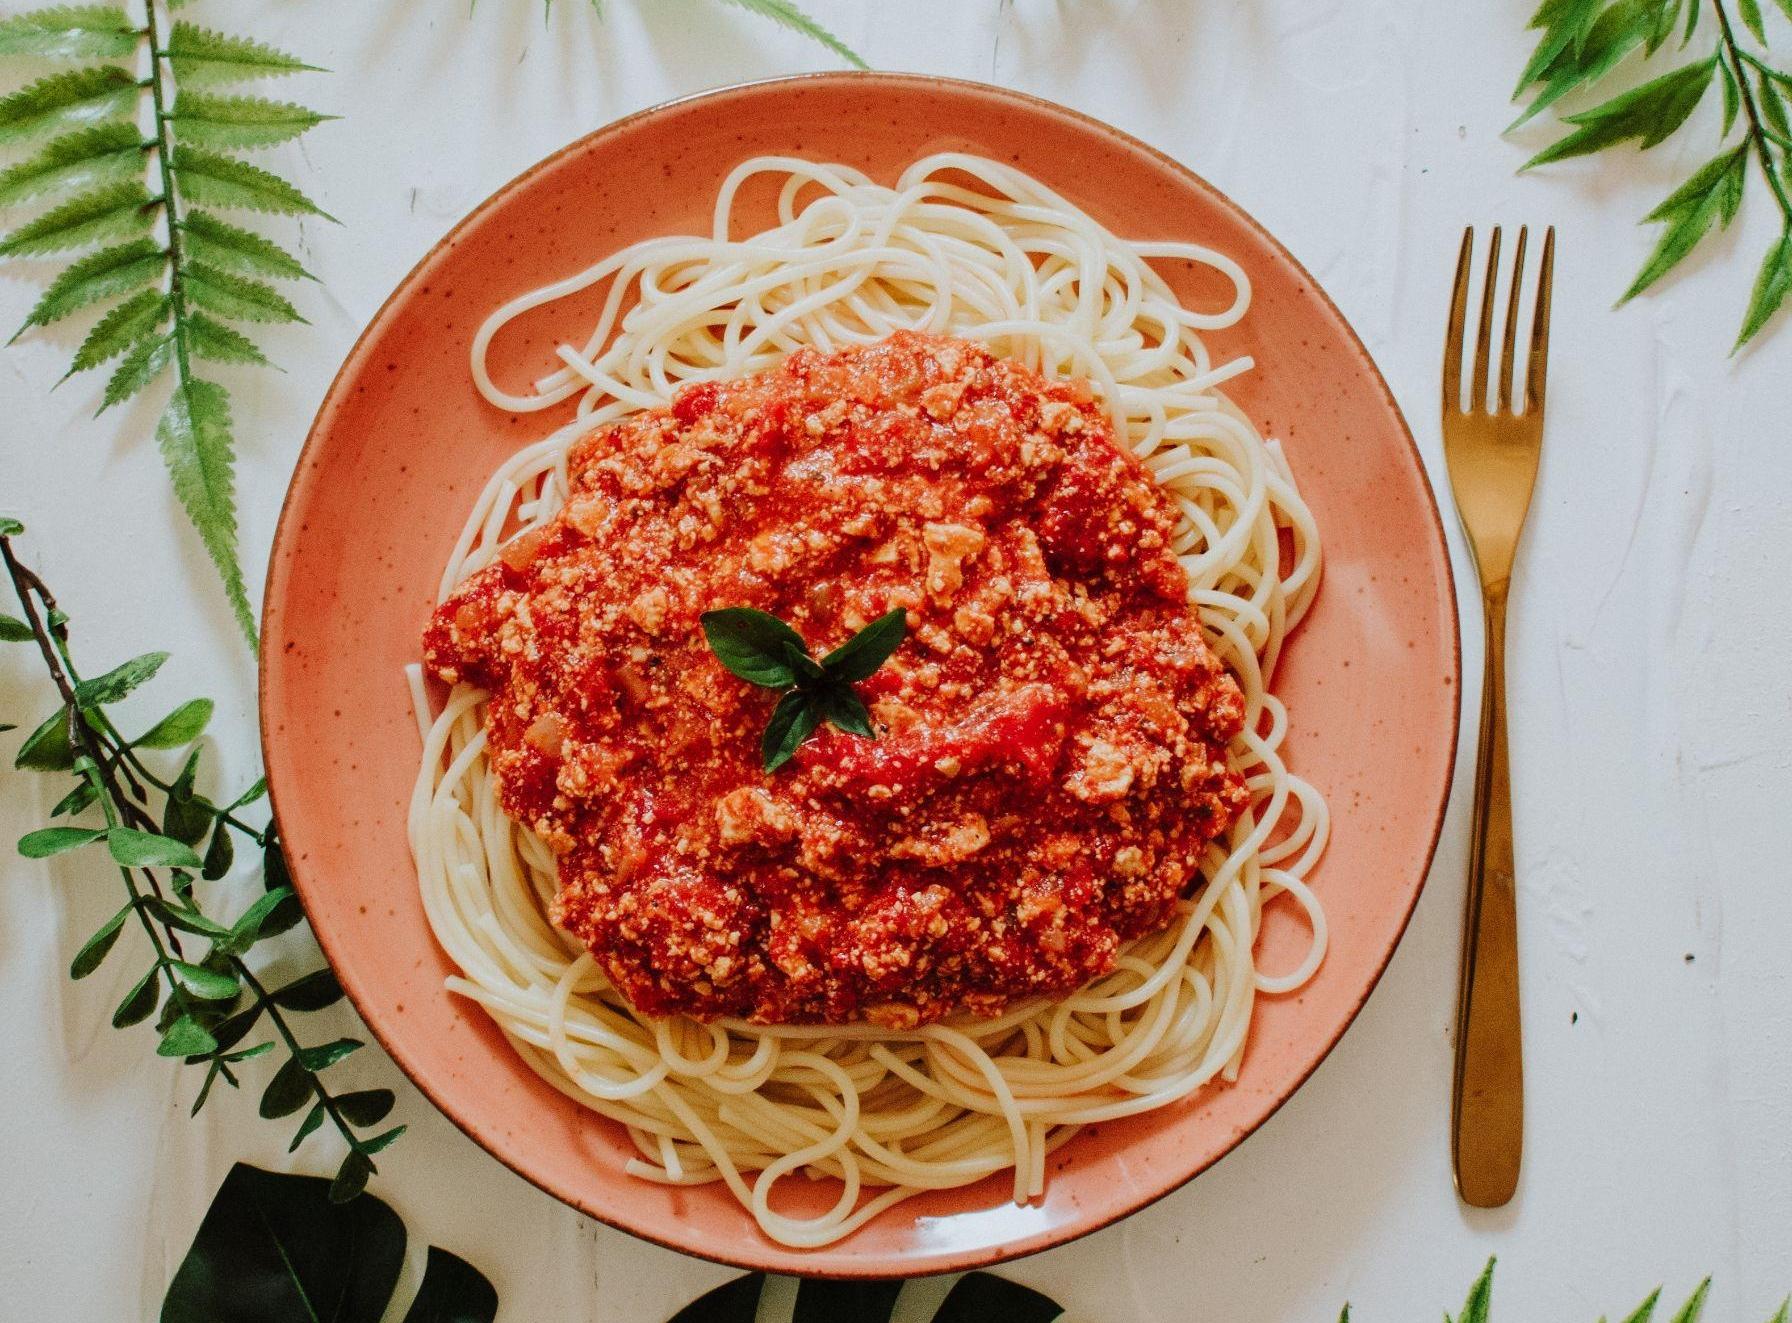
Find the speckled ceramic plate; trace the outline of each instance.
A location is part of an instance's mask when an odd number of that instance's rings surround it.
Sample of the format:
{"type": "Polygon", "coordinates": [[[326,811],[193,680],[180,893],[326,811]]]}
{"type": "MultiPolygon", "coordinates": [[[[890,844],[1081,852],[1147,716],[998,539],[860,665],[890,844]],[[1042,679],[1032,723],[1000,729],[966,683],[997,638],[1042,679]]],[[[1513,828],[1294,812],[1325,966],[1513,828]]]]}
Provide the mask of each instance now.
{"type": "MultiPolygon", "coordinates": [[[[836,1276],[891,1276],[964,1269],[1034,1252],[1104,1226],[1170,1192],[1230,1150],[1290,1096],[1343,1033],[1382,972],[1415,904],[1438,835],[1456,744],[1459,658],[1453,590],[1438,513],[1406,425],[1362,343],[1305,271],[1237,206],[1174,161],[1109,127],[1060,107],[993,87],[900,75],[827,74],[726,89],[649,110],[593,133],[524,173],[465,219],[405,278],[358,342],[324,401],[293,478],[272,554],[263,626],[262,711],[266,766],[295,879],[321,944],[370,1028],[419,1087],[470,1136],[528,1180],[600,1220],[680,1250],[757,1269],[836,1276]],[[1212,338],[1222,353],[1254,355],[1260,367],[1227,388],[1265,433],[1280,437],[1325,538],[1326,576],[1315,608],[1293,641],[1277,686],[1291,713],[1290,763],[1327,796],[1335,814],[1334,841],[1312,880],[1330,916],[1331,950],[1318,975],[1295,995],[1260,1001],[1240,1081],[1140,1118],[1088,1130],[1055,1156],[1043,1202],[1014,1207],[1004,1178],[903,1202],[839,1245],[804,1253],[771,1244],[722,1188],[669,1189],[627,1177],[625,1135],[540,1083],[478,1008],[443,991],[450,965],[427,928],[406,841],[405,816],[419,745],[401,668],[416,658],[433,588],[469,502],[503,457],[561,421],[557,416],[507,417],[480,399],[467,373],[468,340],[488,309],[640,238],[706,230],[716,185],[742,156],[777,153],[848,162],[887,180],[918,155],[953,148],[1015,162],[1128,237],[1199,240],[1241,260],[1256,290],[1244,325],[1212,338]]],[[[492,364],[500,380],[521,380],[593,317],[573,300],[534,313],[502,338],[492,364]]],[[[1292,907],[1279,907],[1263,938],[1267,967],[1286,967],[1306,941],[1292,907]]],[[[1165,274],[1197,306],[1208,294],[1175,268],[1165,274]]]]}

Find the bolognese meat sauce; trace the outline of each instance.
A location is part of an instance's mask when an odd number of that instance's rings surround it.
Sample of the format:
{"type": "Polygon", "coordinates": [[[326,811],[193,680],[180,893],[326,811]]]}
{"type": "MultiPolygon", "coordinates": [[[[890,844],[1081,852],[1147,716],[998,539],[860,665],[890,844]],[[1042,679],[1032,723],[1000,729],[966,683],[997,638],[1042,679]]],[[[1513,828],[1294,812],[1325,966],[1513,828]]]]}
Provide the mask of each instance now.
{"type": "Polygon", "coordinates": [[[425,632],[425,659],[439,677],[489,689],[489,754],[504,811],[540,835],[559,856],[555,921],[583,942],[637,1010],[774,1023],[868,1021],[900,1029],[960,1010],[993,1015],[1018,1000],[1066,993],[1111,968],[1121,943],[1167,924],[1208,843],[1230,825],[1249,797],[1224,752],[1245,717],[1240,690],[1205,643],[1171,544],[1174,506],[1116,440],[1084,382],[1053,383],[972,343],[902,333],[874,346],[797,353],[761,376],[684,387],[671,404],[595,430],[570,451],[571,498],[555,521],[515,540],[439,607],[425,632]],[[707,647],[698,616],[722,606],[754,606],[790,622],[819,657],[887,610],[907,610],[908,639],[858,690],[871,711],[875,740],[823,726],[778,773],[763,773],[759,740],[778,695],[732,676],[707,647]]]}

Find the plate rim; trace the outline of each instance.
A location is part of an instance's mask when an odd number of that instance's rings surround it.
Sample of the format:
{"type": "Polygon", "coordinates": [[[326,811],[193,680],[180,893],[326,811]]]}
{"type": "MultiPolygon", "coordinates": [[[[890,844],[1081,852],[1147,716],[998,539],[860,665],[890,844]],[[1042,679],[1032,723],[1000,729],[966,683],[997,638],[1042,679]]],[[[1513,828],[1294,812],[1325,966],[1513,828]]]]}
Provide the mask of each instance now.
{"type": "MultiPolygon", "coordinates": [[[[1231,1136],[1207,1159],[1157,1191],[1041,1245],[1019,1250],[1001,1246],[926,1252],[927,1265],[894,1274],[902,1280],[984,1269],[1069,1245],[1135,1215],[1182,1188],[1258,1133],[1312,1077],[1356,1022],[1403,941],[1429,881],[1449,809],[1461,745],[1462,689],[1461,598],[1438,493],[1403,409],[1361,336],[1324,287],[1268,228],[1227,193],[1173,155],[1100,118],[1042,96],[972,79],[900,71],[826,70],[739,81],[705,88],[645,106],[584,133],[513,175],[447,229],[397,281],[352,342],[320,400],[289,475],[270,546],[259,617],[263,642],[276,578],[283,566],[278,551],[292,538],[296,481],[320,442],[320,431],[369,341],[427,265],[468,230],[557,163],[643,121],[681,107],[741,92],[818,83],[880,83],[923,90],[950,88],[1007,101],[1026,110],[1061,117],[1149,157],[1218,201],[1300,276],[1345,333],[1344,349],[1358,355],[1398,426],[1398,434],[1420,476],[1432,532],[1440,549],[1447,610],[1451,723],[1444,772],[1418,879],[1384,954],[1343,1021],[1308,1066],[1269,1104],[1255,1124],[1231,1136]]],[[[777,1256],[815,1255],[817,1266],[799,1275],[830,1280],[878,1280],[892,1277],[857,1264],[828,1264],[828,1247],[813,1251],[749,1248],[738,1254],[699,1249],[624,1223],[617,1215],[555,1190],[499,1153],[418,1077],[392,1037],[365,1014],[352,979],[341,979],[345,994],[374,1040],[430,1105],[485,1154],[547,1196],[608,1227],[674,1252],[749,1272],[786,1273],[794,1271],[777,1256]]],[[[274,652],[261,646],[256,668],[260,751],[268,785],[271,818],[286,845],[271,751],[267,680],[274,652]]],[[[311,882],[301,876],[307,869],[287,855],[287,870],[302,905],[311,882]]],[[[307,907],[307,923],[328,965],[341,976],[331,941],[311,923],[307,907]]]]}

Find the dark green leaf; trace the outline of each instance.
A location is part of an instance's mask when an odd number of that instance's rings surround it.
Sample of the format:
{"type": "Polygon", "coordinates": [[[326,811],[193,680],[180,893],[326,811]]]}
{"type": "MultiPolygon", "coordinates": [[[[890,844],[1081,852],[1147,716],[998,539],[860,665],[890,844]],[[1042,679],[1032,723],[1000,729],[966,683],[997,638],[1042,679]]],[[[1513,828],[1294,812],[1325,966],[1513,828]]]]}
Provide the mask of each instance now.
{"type": "Polygon", "coordinates": [[[817,1279],[804,1279],[798,1290],[792,1316],[792,1323],[839,1323],[849,1319],[857,1323],[887,1323],[902,1285],[900,1280],[860,1281],[817,1279]]]}
{"type": "MultiPolygon", "coordinates": [[[[270,917],[291,899],[291,892],[287,888],[263,894],[237,921],[232,927],[227,945],[232,952],[240,952],[248,949],[262,936],[270,917]]],[[[224,832],[225,828],[220,826],[219,831],[224,832]]]]}
{"type": "Polygon", "coordinates": [[[765,1279],[763,1273],[753,1273],[732,1280],[712,1290],[679,1311],[668,1323],[754,1323],[765,1279]]]}
{"type": "Polygon", "coordinates": [[[167,316],[170,306],[169,294],[157,288],[143,290],[111,309],[93,328],[76,351],[69,370],[69,374],[93,368],[125,352],[156,330],[167,316]]]}
{"type": "Polygon", "coordinates": [[[108,705],[119,701],[155,675],[168,658],[168,653],[159,651],[140,655],[97,677],[80,681],[74,688],[75,699],[80,706],[90,708],[108,705]]]}
{"type": "Polygon", "coordinates": [[[369,1178],[375,1172],[374,1163],[362,1152],[352,1149],[344,1158],[330,1187],[329,1198],[333,1203],[342,1204],[353,1200],[364,1191],[369,1178]]]}
{"type": "Polygon", "coordinates": [[[167,366],[173,353],[174,344],[172,335],[151,333],[137,341],[125,354],[109,378],[104,393],[100,413],[135,395],[159,375],[167,366]]]}
{"type": "Polygon", "coordinates": [[[139,34],[122,9],[106,5],[58,5],[23,13],[0,21],[0,55],[30,55],[60,57],[83,56],[120,57],[136,51],[139,34]]]}
{"type": "Polygon", "coordinates": [[[752,684],[776,689],[789,687],[797,678],[785,649],[791,647],[807,655],[807,645],[796,631],[773,615],[752,608],[733,607],[703,613],[699,620],[710,649],[731,673],[752,684]]]}
{"type": "Polygon", "coordinates": [[[825,719],[841,730],[867,738],[875,738],[868,711],[860,698],[848,686],[830,685],[816,691],[815,697],[825,719]]]}
{"type": "Polygon", "coordinates": [[[196,311],[186,319],[185,328],[189,351],[199,358],[218,362],[264,364],[269,361],[257,346],[243,334],[196,311]]]}
{"type": "Polygon", "coordinates": [[[816,41],[857,68],[864,69],[868,67],[860,56],[827,29],[804,13],[792,0],[729,0],[737,7],[769,19],[788,29],[816,41]]]}
{"type": "Polygon", "coordinates": [[[175,839],[119,826],[111,830],[107,837],[108,848],[114,860],[123,867],[173,867],[198,869],[202,862],[189,846],[175,839]]]}
{"type": "Polygon", "coordinates": [[[1747,164],[1747,143],[1709,162],[1650,214],[1647,220],[1664,222],[1667,226],[1650,258],[1620,301],[1625,302],[1646,290],[1681,261],[1719,220],[1726,227],[1737,212],[1745,183],[1747,164]]]}
{"type": "Polygon", "coordinates": [[[226,936],[229,930],[195,909],[151,896],[143,902],[154,917],[166,926],[214,940],[226,936]]]}
{"type": "Polygon", "coordinates": [[[361,1142],[361,1147],[364,1152],[371,1154],[381,1151],[401,1137],[408,1127],[400,1125],[372,1138],[361,1142]]]}
{"type": "Polygon", "coordinates": [[[1063,1308],[1047,1296],[1018,1284],[985,1272],[971,1272],[956,1283],[935,1315],[933,1323],[982,1323],[986,1320],[1000,1320],[1004,1323],[1051,1323],[1063,1314],[1063,1308]]]}
{"type": "Polygon", "coordinates": [[[155,202],[141,180],[129,180],[82,192],[0,239],[0,256],[35,256],[144,234],[148,231],[155,202]]]}
{"type": "Polygon", "coordinates": [[[1739,349],[1755,336],[1773,317],[1792,288],[1792,230],[1787,230],[1768,251],[1755,284],[1748,309],[1735,348],[1739,349]]]}
{"type": "Polygon", "coordinates": [[[237,533],[234,485],[234,455],[228,398],[221,386],[191,377],[178,385],[158,425],[157,440],[172,477],[175,491],[218,570],[240,627],[252,644],[255,639],[255,624],[236,550],[237,533]]]}
{"type": "Polygon", "coordinates": [[[195,262],[186,268],[187,289],[196,305],[230,319],[257,322],[304,322],[303,318],[289,300],[272,287],[261,281],[195,262]]]}
{"type": "Polygon", "coordinates": [[[234,848],[230,829],[221,819],[213,830],[211,840],[203,859],[202,876],[205,880],[214,881],[222,878],[230,871],[234,858],[234,848]]]}
{"type": "Polygon", "coordinates": [[[391,1112],[395,1104],[395,1094],[390,1089],[372,1089],[345,1094],[337,1099],[338,1111],[355,1127],[368,1127],[378,1124],[391,1112]]]}
{"type": "Polygon", "coordinates": [[[900,646],[907,633],[906,611],[898,607],[866,625],[844,644],[827,655],[822,663],[829,676],[854,683],[869,678],[900,646]]]}
{"type": "Polygon", "coordinates": [[[216,1042],[212,1035],[190,1015],[181,1015],[165,1032],[157,1048],[157,1056],[183,1058],[207,1055],[216,1049],[216,1042]]]}
{"type": "Polygon", "coordinates": [[[805,648],[800,648],[793,644],[785,643],[783,650],[784,655],[799,683],[803,683],[822,679],[826,674],[821,665],[810,656],[805,648]]]}
{"type": "Polygon", "coordinates": [[[157,1009],[160,993],[160,985],[158,981],[159,967],[154,965],[131,989],[115,1010],[111,1020],[113,1027],[122,1028],[136,1024],[148,1018],[157,1009]]]}
{"type": "Polygon", "coordinates": [[[209,698],[197,698],[184,703],[159,721],[149,730],[132,742],[135,747],[162,749],[181,747],[197,739],[204,730],[214,712],[214,704],[209,698]]]}
{"type": "Polygon", "coordinates": [[[221,1059],[234,1063],[255,1058],[274,1050],[275,1044],[271,1041],[265,1041],[249,1048],[230,1053],[221,1059]]]}
{"type": "Polygon", "coordinates": [[[1702,1281],[1693,1294],[1673,1317],[1670,1323],[1696,1323],[1702,1314],[1711,1283],[1710,1277],[1702,1281]]]}
{"type": "MultiPolygon", "coordinates": [[[[271,994],[271,1000],[283,1009],[305,1012],[313,1012],[324,1009],[342,998],[343,992],[333,971],[327,965],[287,984],[271,994]]],[[[276,897],[280,893],[268,893],[276,897]]]]}
{"type": "Polygon", "coordinates": [[[54,806],[51,812],[52,817],[77,814],[90,806],[97,800],[97,793],[90,781],[81,780],[54,806]]]}
{"type": "Polygon", "coordinates": [[[161,1323],[316,1323],[316,1319],[349,1323],[380,1318],[392,1296],[404,1258],[404,1225],[386,1204],[371,1195],[337,1207],[328,1201],[329,1182],[321,1179],[270,1173],[239,1164],[227,1176],[170,1286],[161,1310],[161,1323]]]}
{"type": "Polygon", "coordinates": [[[811,694],[794,690],[784,695],[774,710],[762,737],[762,757],[764,770],[769,773],[783,766],[820,723],[821,715],[819,705],[811,694]]]}
{"type": "Polygon", "coordinates": [[[69,739],[67,709],[61,709],[45,720],[26,737],[15,756],[15,768],[48,771],[67,770],[73,766],[73,752],[69,739]]]}
{"type": "Polygon", "coordinates": [[[28,642],[35,640],[35,634],[27,623],[10,615],[0,614],[0,641],[9,641],[28,642]]]}
{"type": "MultiPolygon", "coordinates": [[[[188,962],[176,960],[169,965],[175,977],[191,995],[205,1001],[224,1001],[235,997],[242,991],[236,977],[188,962]]],[[[191,1053],[180,1053],[177,1055],[191,1055],[191,1053]]]]}
{"type": "Polygon", "coordinates": [[[305,1068],[296,1056],[285,1062],[270,1081],[260,1100],[259,1113],[264,1119],[275,1119],[294,1113],[314,1096],[312,1074],[305,1068]]]}
{"type": "Polygon", "coordinates": [[[326,1117],[326,1111],[321,1101],[313,1104],[306,1114],[298,1130],[289,1144],[289,1153],[296,1151],[306,1138],[320,1126],[326,1117]]]}
{"type": "Polygon", "coordinates": [[[196,1116],[209,1098],[214,1082],[223,1075],[224,1067],[223,1061],[215,1059],[210,1062],[200,1088],[190,1109],[189,1117],[196,1116]]]}
{"type": "Polygon", "coordinates": [[[145,144],[135,125],[125,120],[88,125],[56,137],[31,156],[0,172],[0,205],[10,205],[54,189],[65,191],[117,182],[141,173],[145,144]]]}
{"type": "Polygon", "coordinates": [[[494,1323],[498,1308],[497,1295],[490,1282],[479,1272],[459,1257],[432,1245],[428,1249],[425,1271],[416,1296],[401,1323],[494,1323]]]}
{"type": "Polygon", "coordinates": [[[188,211],[181,220],[181,228],[186,237],[186,248],[193,256],[214,266],[247,274],[259,274],[282,278],[309,278],[309,274],[301,264],[270,240],[202,211],[188,211]]]}
{"type": "Polygon", "coordinates": [[[1487,1323],[1491,1297],[1491,1290],[1495,1259],[1490,1258],[1481,1274],[1471,1288],[1461,1312],[1458,1316],[1456,1323],[1487,1323]]]}
{"type": "Polygon", "coordinates": [[[302,1049],[297,1057],[306,1070],[316,1073],[323,1071],[364,1046],[360,1040],[345,1038],[302,1049]]]}
{"type": "Polygon", "coordinates": [[[305,71],[318,71],[316,66],[309,65],[268,45],[246,38],[231,36],[184,22],[175,22],[172,27],[167,47],[177,80],[186,85],[210,84],[305,71]]]}
{"type": "Polygon", "coordinates": [[[221,1050],[227,1050],[233,1047],[247,1035],[258,1020],[264,1008],[261,1002],[257,1001],[222,1021],[212,1030],[221,1050]]]}
{"type": "Polygon", "coordinates": [[[1576,129],[1526,162],[1525,168],[1598,151],[1634,138],[1644,150],[1654,146],[1676,131],[1699,103],[1715,76],[1716,60],[1712,57],[1683,67],[1623,93],[1587,111],[1565,117],[1576,129]]]}
{"type": "Polygon", "coordinates": [[[0,142],[14,141],[51,131],[87,125],[127,113],[138,99],[139,89],[133,76],[118,65],[100,64],[44,77],[0,99],[0,142]]]}
{"type": "Polygon", "coordinates": [[[304,911],[296,895],[288,887],[273,911],[261,924],[260,938],[268,938],[286,932],[304,920],[304,911]]]}
{"type": "Polygon", "coordinates": [[[252,164],[202,149],[177,145],[173,153],[173,165],[179,177],[182,197],[199,204],[281,214],[314,214],[333,220],[298,189],[280,177],[252,164]]]}
{"type": "Polygon", "coordinates": [[[166,259],[161,249],[148,238],[139,238],[92,253],[71,264],[55,279],[28,314],[21,331],[29,327],[47,325],[92,304],[130,292],[154,281],[166,268],[166,259]]]}
{"type": "Polygon", "coordinates": [[[1757,40],[1765,45],[1766,37],[1759,0],[1737,0],[1738,14],[1757,40]]]}
{"type": "Polygon", "coordinates": [[[230,804],[229,808],[233,810],[256,802],[267,794],[267,783],[265,777],[258,777],[256,781],[230,804]]]}
{"type": "Polygon", "coordinates": [[[0,537],[9,537],[21,535],[25,532],[25,525],[15,518],[8,516],[0,516],[0,537]]]}
{"type": "Polygon", "coordinates": [[[85,978],[97,969],[112,949],[124,923],[134,910],[134,904],[126,904],[84,943],[72,959],[69,971],[70,978],[76,980],[85,978]]]}
{"type": "Polygon", "coordinates": [[[24,857],[37,859],[46,858],[78,848],[106,836],[106,829],[88,829],[64,827],[53,827],[34,831],[21,838],[18,844],[18,852],[24,857]]]}
{"type": "Polygon", "coordinates": [[[209,148],[234,149],[262,147],[293,139],[317,124],[333,117],[318,114],[299,105],[250,96],[220,96],[194,91],[183,91],[177,102],[173,118],[180,138],[209,148]]]}

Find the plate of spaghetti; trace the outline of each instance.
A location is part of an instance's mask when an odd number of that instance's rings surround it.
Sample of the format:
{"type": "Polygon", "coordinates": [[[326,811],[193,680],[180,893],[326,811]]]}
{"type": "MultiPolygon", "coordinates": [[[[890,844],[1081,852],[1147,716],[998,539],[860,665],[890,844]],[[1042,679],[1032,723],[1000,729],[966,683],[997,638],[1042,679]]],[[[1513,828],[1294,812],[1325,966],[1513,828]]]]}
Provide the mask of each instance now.
{"type": "Polygon", "coordinates": [[[326,398],[297,467],[273,551],[263,624],[263,731],[269,782],[296,881],[320,941],[370,1028],[423,1091],[466,1132],[527,1179],[604,1222],[694,1254],[774,1272],[872,1277],[964,1269],[1035,1251],[1103,1226],[1175,1188],[1240,1142],[1308,1077],[1366,999],[1406,925],[1435,846],[1455,750],[1458,662],[1453,589],[1435,503],[1401,415],[1357,337],[1297,263],[1237,207],[1178,164],[1106,126],[1019,93],[929,78],[854,73],[750,84],[651,109],[581,140],[501,189],[418,264],[363,334],[326,398]]]}

